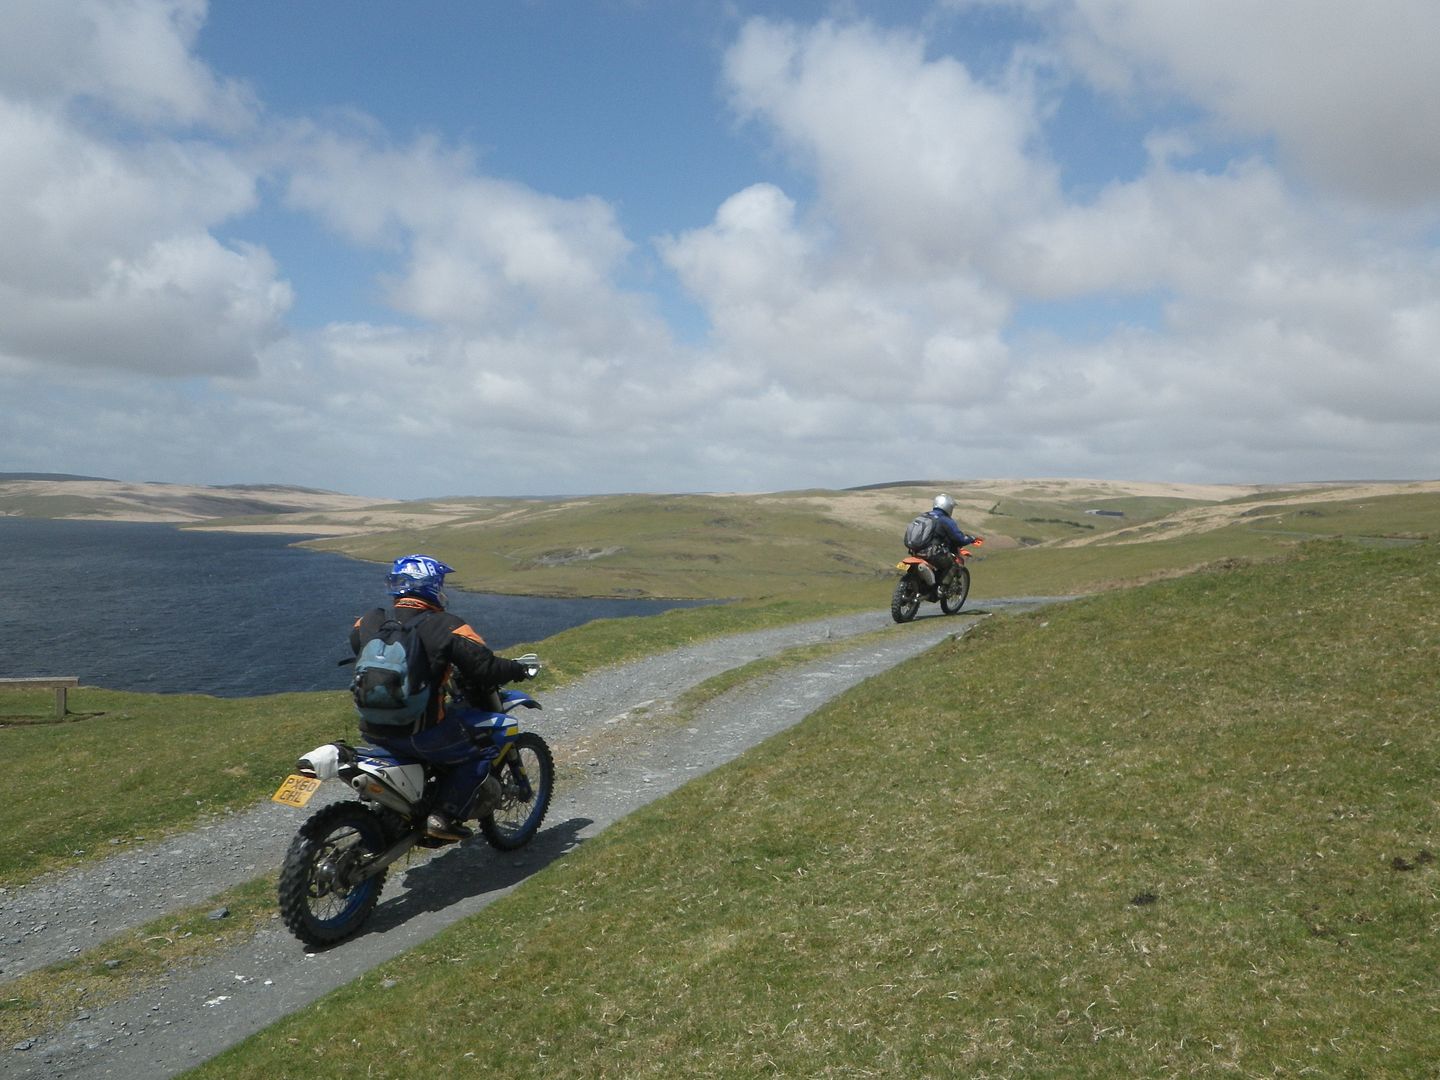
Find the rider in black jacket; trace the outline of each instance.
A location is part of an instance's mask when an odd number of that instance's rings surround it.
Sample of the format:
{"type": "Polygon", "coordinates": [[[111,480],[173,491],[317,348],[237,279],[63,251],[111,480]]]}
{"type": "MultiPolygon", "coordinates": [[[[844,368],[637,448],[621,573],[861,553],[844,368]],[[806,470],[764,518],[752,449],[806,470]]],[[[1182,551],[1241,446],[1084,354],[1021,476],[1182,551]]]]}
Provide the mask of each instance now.
{"type": "Polygon", "coordinates": [[[473,739],[470,724],[499,708],[496,687],[527,678],[529,671],[522,663],[496,655],[464,620],[445,611],[444,577],[454,569],[429,556],[416,554],[396,559],[386,583],[394,601],[391,608],[376,608],[355,621],[349,643],[357,655],[366,642],[378,636],[381,625],[392,618],[404,623],[422,619],[417,631],[431,665],[429,685],[436,688],[414,733],[397,737],[394,731],[361,724],[362,735],[378,745],[446,768],[442,771],[437,809],[427,818],[427,835],[441,840],[462,840],[474,834],[464,823],[487,776],[494,750],[487,741],[473,739]],[[450,677],[467,705],[447,708],[446,695],[439,691],[450,677]]]}

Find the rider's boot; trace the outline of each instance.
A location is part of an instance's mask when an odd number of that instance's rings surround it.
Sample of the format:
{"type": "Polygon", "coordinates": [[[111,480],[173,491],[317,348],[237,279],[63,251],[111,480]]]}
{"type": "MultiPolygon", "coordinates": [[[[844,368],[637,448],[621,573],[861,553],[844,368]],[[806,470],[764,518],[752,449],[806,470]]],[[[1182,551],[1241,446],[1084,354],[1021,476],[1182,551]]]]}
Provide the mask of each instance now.
{"type": "Polygon", "coordinates": [[[437,809],[429,814],[426,820],[426,835],[431,838],[447,841],[459,841],[470,839],[474,834],[473,830],[456,820],[442,810],[437,809]]]}
{"type": "Polygon", "coordinates": [[[947,586],[954,573],[953,565],[937,576],[936,588],[935,590],[937,598],[945,595],[947,586]]]}
{"type": "Polygon", "coordinates": [[[942,592],[942,585],[943,579],[941,574],[937,571],[934,575],[934,584],[928,587],[925,592],[924,597],[927,600],[933,602],[938,600],[942,592]]]}

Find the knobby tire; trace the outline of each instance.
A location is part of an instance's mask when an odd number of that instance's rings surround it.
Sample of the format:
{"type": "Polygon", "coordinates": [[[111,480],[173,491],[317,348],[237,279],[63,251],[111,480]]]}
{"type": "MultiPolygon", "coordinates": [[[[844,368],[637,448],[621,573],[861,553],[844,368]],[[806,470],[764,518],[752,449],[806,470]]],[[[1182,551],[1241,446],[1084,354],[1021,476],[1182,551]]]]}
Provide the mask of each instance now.
{"type": "Polygon", "coordinates": [[[892,596],[891,609],[892,618],[897,623],[904,623],[914,619],[920,604],[919,586],[912,573],[906,572],[897,583],[892,596]]]}
{"type": "Polygon", "coordinates": [[[950,583],[941,599],[941,609],[947,615],[956,613],[961,610],[967,598],[970,587],[970,574],[967,568],[961,566],[956,569],[954,577],[950,583]]]}
{"type": "Polygon", "coordinates": [[[386,874],[385,870],[351,886],[345,876],[366,854],[377,855],[385,849],[385,832],[378,815],[355,801],[334,803],[320,810],[304,823],[291,844],[282,867],[277,890],[281,917],[292,933],[304,943],[318,947],[334,944],[356,933],[367,920],[379,900],[386,874]]]}
{"type": "Polygon", "coordinates": [[[503,791],[500,806],[480,819],[481,830],[488,843],[497,850],[508,851],[518,849],[530,841],[540,827],[552,798],[555,769],[550,749],[541,736],[529,731],[519,734],[501,767],[499,776],[503,791]]]}

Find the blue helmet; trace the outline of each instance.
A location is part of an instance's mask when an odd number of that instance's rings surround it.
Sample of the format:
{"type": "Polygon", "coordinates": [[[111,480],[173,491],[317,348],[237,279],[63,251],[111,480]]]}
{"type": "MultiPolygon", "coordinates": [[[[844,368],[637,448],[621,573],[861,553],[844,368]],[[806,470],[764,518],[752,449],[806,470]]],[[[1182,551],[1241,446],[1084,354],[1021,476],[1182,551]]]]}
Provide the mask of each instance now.
{"type": "Polygon", "coordinates": [[[444,608],[446,599],[443,591],[444,577],[454,569],[434,558],[423,554],[411,554],[396,559],[386,580],[389,593],[393,596],[417,595],[444,608]]]}

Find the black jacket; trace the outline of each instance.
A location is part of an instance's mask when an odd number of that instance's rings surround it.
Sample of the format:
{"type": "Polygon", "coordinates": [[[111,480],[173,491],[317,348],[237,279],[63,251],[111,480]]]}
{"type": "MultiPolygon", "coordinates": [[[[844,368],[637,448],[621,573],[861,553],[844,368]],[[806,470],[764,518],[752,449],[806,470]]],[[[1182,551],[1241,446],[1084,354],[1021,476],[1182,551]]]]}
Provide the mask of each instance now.
{"type": "Polygon", "coordinates": [[[404,623],[423,617],[418,633],[430,663],[430,685],[438,689],[430,698],[422,728],[429,728],[444,717],[444,693],[438,691],[452,675],[460,695],[473,705],[481,706],[489,692],[502,684],[521,681],[528,676],[524,665],[493,653],[481,636],[462,619],[419,598],[407,596],[397,600],[391,608],[376,608],[357,619],[350,633],[350,646],[357,655],[366,642],[376,637],[382,624],[392,618],[404,623]]]}

